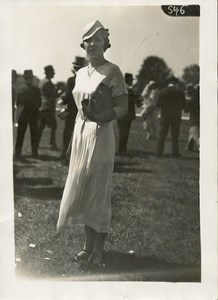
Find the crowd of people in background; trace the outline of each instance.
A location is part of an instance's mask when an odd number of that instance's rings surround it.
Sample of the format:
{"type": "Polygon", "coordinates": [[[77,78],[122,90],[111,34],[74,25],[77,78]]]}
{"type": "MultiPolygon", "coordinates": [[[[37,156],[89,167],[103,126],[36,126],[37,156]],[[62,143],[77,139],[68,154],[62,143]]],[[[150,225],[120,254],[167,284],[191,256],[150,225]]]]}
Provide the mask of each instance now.
{"type": "MultiPolygon", "coordinates": [[[[64,121],[60,159],[63,165],[68,165],[66,153],[71,139],[78,110],[74,100],[72,92],[74,88],[77,71],[88,64],[85,57],[75,56],[72,71],[72,76],[67,79],[64,90],[60,89],[52,81],[55,75],[55,71],[52,65],[48,65],[44,67],[45,78],[41,80],[37,80],[32,70],[24,70],[21,83],[17,84],[18,76],[16,70],[12,70],[12,119],[17,129],[14,158],[19,159],[22,155],[22,149],[25,133],[28,125],[30,129],[32,157],[39,158],[38,150],[43,131],[46,126],[50,129],[50,138],[49,142],[51,150],[59,150],[56,143],[57,116],[64,121]],[[57,112],[57,104],[62,108],[57,112]]],[[[162,158],[164,151],[164,145],[169,129],[171,130],[172,152],[172,156],[176,158],[180,157],[179,144],[179,137],[182,112],[185,112],[189,114],[190,129],[186,147],[186,151],[193,151],[194,147],[198,150],[200,146],[199,138],[200,118],[199,84],[195,85],[191,83],[187,84],[184,91],[178,88],[178,78],[170,75],[166,80],[166,87],[160,89],[156,81],[150,80],[145,86],[140,96],[135,92],[133,83],[134,79],[133,74],[129,73],[125,73],[124,77],[128,93],[128,113],[117,121],[119,135],[118,154],[123,154],[127,153],[129,135],[131,131],[131,125],[136,116],[136,106],[140,106],[140,112],[137,116],[141,118],[144,132],[145,140],[157,140],[157,149],[156,154],[158,158],[162,158]]]]}

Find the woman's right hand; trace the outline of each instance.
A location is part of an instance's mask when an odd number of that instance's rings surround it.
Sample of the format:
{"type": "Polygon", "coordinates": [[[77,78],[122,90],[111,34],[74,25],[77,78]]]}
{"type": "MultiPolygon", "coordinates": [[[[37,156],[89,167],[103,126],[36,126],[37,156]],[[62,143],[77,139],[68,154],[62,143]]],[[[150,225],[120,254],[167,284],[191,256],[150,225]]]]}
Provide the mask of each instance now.
{"type": "Polygon", "coordinates": [[[68,146],[66,153],[66,158],[69,162],[71,155],[72,145],[73,133],[72,134],[71,139],[68,146]]]}
{"type": "Polygon", "coordinates": [[[68,147],[67,151],[66,152],[66,158],[69,162],[70,159],[71,153],[71,148],[72,150],[71,143],[68,147]]]}

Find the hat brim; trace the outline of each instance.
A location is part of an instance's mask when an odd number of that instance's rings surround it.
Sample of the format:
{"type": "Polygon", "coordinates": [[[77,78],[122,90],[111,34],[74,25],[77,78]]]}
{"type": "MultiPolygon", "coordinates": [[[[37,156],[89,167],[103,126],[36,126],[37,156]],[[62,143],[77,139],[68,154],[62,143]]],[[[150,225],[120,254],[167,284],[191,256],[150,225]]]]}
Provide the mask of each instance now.
{"type": "Polygon", "coordinates": [[[90,38],[98,31],[104,28],[100,27],[99,27],[97,28],[93,31],[89,33],[83,35],[82,40],[83,41],[84,41],[90,38]]]}

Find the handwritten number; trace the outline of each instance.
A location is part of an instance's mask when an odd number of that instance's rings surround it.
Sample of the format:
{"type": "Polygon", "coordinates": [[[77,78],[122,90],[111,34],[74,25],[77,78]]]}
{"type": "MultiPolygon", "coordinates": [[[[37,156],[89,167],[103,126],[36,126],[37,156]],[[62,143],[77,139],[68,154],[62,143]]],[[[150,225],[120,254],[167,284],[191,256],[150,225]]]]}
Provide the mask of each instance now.
{"type": "Polygon", "coordinates": [[[184,7],[183,5],[180,9],[180,14],[183,15],[185,14],[185,10],[182,8],[184,7]]]}
{"type": "Polygon", "coordinates": [[[174,6],[170,5],[169,7],[168,5],[168,12],[171,16],[171,14],[176,14],[174,15],[178,16],[178,14],[183,15],[185,14],[185,10],[182,8],[185,6],[181,6],[180,9],[178,6],[174,6]]]}
{"type": "Polygon", "coordinates": [[[179,11],[178,7],[174,6],[173,9],[177,17],[178,14],[178,10],[179,11]]]}
{"type": "Polygon", "coordinates": [[[172,14],[173,12],[173,7],[172,6],[168,6],[168,10],[169,14],[172,14]]]}

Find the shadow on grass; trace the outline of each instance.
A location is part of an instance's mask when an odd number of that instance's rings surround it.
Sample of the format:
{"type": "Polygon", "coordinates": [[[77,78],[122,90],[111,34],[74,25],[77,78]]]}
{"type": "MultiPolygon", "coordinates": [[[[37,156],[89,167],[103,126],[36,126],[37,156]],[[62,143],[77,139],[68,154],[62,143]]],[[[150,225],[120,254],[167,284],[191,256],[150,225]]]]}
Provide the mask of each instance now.
{"type": "Polygon", "coordinates": [[[126,153],[122,155],[117,154],[116,156],[119,157],[133,158],[135,157],[144,158],[148,158],[147,153],[146,151],[135,150],[131,150],[126,153]]]}
{"type": "Polygon", "coordinates": [[[18,166],[22,166],[19,164],[24,163],[26,163],[24,164],[29,163],[31,162],[27,159],[31,157],[27,155],[22,155],[21,157],[17,158],[13,158],[13,163],[15,164],[16,163],[20,165],[18,166]]]}
{"type": "Polygon", "coordinates": [[[148,169],[140,169],[138,164],[134,162],[128,161],[128,157],[125,161],[115,160],[114,167],[114,173],[152,173],[152,171],[148,169]]]}
{"type": "Polygon", "coordinates": [[[132,168],[125,167],[123,168],[115,165],[114,167],[114,171],[112,172],[117,173],[152,173],[152,171],[148,169],[144,169],[132,168]]]}
{"type": "Polygon", "coordinates": [[[49,199],[56,200],[60,200],[62,196],[63,190],[63,188],[53,187],[30,187],[15,185],[14,192],[15,196],[26,197],[27,197],[33,200],[35,199],[42,200],[51,200],[49,199]]]}
{"type": "Polygon", "coordinates": [[[126,160],[124,161],[115,161],[114,165],[119,166],[124,166],[129,165],[127,166],[132,166],[139,165],[137,163],[126,160]]]}
{"type": "Polygon", "coordinates": [[[139,257],[134,255],[126,254],[115,252],[108,252],[106,258],[106,267],[102,269],[97,271],[96,273],[101,273],[100,277],[93,276],[93,280],[123,281],[155,281],[178,282],[201,282],[201,269],[200,264],[196,265],[192,264],[185,264],[171,263],[164,261],[158,260],[154,258],[146,257],[139,257]]]}
{"type": "Polygon", "coordinates": [[[182,155],[181,159],[184,160],[198,161],[199,161],[199,157],[198,156],[196,157],[197,156],[193,157],[195,156],[191,157],[184,157],[186,156],[183,157],[182,155]]]}
{"type": "Polygon", "coordinates": [[[20,170],[24,168],[26,169],[30,169],[35,168],[35,166],[31,164],[32,165],[21,165],[13,164],[13,176],[14,180],[17,180],[16,176],[19,174],[20,170]]]}
{"type": "Polygon", "coordinates": [[[182,160],[199,160],[199,157],[197,156],[187,156],[184,154],[180,154],[180,156],[179,157],[175,157],[170,153],[165,153],[160,157],[156,157],[159,159],[164,159],[179,160],[177,161],[182,160]]]}
{"type": "Polygon", "coordinates": [[[164,160],[164,158],[168,159],[177,160],[184,160],[197,161],[199,160],[199,156],[197,155],[190,156],[186,156],[186,154],[182,154],[178,157],[173,157],[173,155],[169,153],[165,153],[165,155],[164,153],[162,157],[164,160]]]}
{"type": "Polygon", "coordinates": [[[21,277],[30,277],[38,279],[52,278],[56,280],[63,280],[60,276],[63,272],[65,276],[64,280],[68,281],[143,281],[166,282],[201,282],[201,268],[200,264],[185,264],[171,263],[148,257],[140,257],[133,255],[116,252],[107,252],[105,262],[105,267],[96,267],[85,264],[70,263],[70,264],[64,266],[60,265],[58,261],[53,261],[53,263],[49,265],[45,263],[40,265],[40,267],[36,268],[31,267],[35,264],[36,259],[28,255],[27,257],[23,257],[23,261],[27,262],[20,265],[16,271],[17,275],[21,275],[21,277]]]}
{"type": "Polygon", "coordinates": [[[51,185],[53,181],[52,180],[51,178],[40,177],[34,178],[36,177],[23,177],[21,178],[17,178],[15,181],[17,186],[18,185],[26,185],[24,186],[28,185],[30,186],[43,185],[51,185]]]}
{"type": "Polygon", "coordinates": [[[156,151],[147,151],[146,149],[145,154],[148,156],[156,156],[156,151]]]}
{"type": "Polygon", "coordinates": [[[56,156],[54,156],[43,154],[44,155],[40,154],[39,156],[39,160],[44,161],[60,161],[60,158],[56,156]]]}
{"type": "Polygon", "coordinates": [[[17,169],[24,168],[26,169],[35,168],[35,165],[34,164],[30,164],[29,165],[29,161],[25,161],[25,164],[19,164],[19,165],[15,163],[13,165],[13,169],[17,169]],[[26,164],[27,162],[28,164],[26,164]]]}

